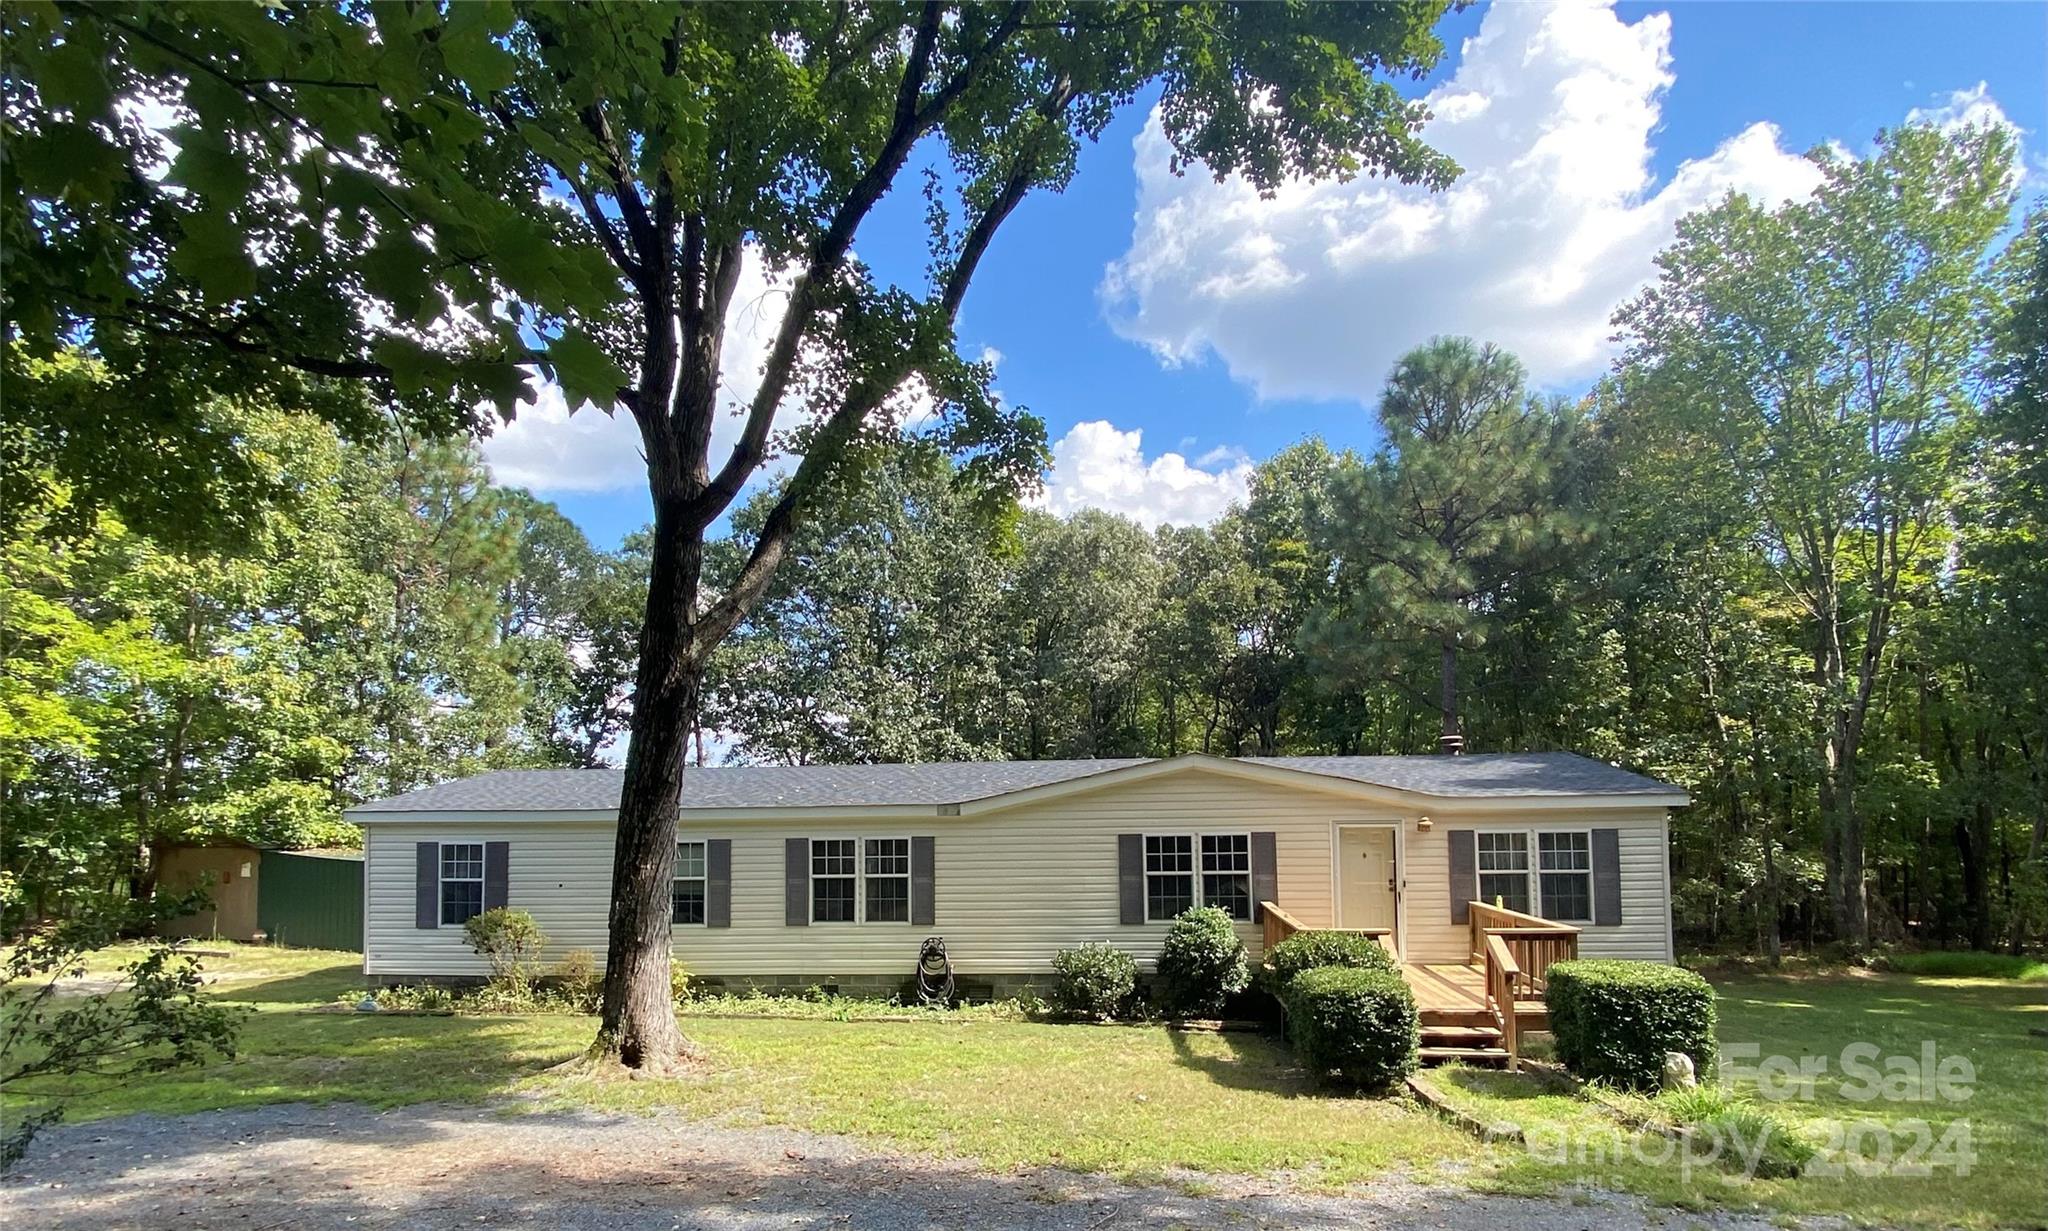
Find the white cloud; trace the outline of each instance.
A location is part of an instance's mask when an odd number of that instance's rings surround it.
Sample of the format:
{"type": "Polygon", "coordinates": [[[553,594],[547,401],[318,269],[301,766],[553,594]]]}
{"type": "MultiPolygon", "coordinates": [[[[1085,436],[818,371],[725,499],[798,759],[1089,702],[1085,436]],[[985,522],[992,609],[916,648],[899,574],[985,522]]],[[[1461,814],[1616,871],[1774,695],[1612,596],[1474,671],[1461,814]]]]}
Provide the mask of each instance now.
{"type": "Polygon", "coordinates": [[[1245,500],[1254,466],[1243,450],[1228,447],[1213,449],[1191,463],[1181,452],[1167,452],[1147,461],[1143,455],[1141,430],[1121,431],[1105,420],[1078,423],[1053,446],[1054,462],[1043,491],[1032,500],[1033,505],[1064,516],[1084,508],[1096,508],[1128,516],[1146,526],[1205,524],[1218,518],[1232,503],[1245,500]]]}
{"type": "Polygon", "coordinates": [[[1981,81],[1972,87],[1953,91],[1938,105],[1925,108],[1914,108],[1907,113],[1906,123],[1932,123],[1946,132],[1966,127],[1996,126],[2011,129],[2017,135],[2019,130],[1989,92],[1988,82],[1981,81]]]}
{"type": "Polygon", "coordinates": [[[1819,179],[1810,163],[1783,148],[1773,125],[1755,123],[1659,185],[1649,166],[1664,93],[1672,83],[1669,16],[1656,13],[1627,24],[1608,5],[1582,3],[1495,4],[1465,47],[1456,74],[1427,97],[1434,114],[1423,135],[1465,168],[1454,187],[1437,194],[1379,179],[1285,186],[1269,200],[1238,179],[1218,184],[1200,171],[1176,178],[1156,115],[1134,144],[1140,194],[1131,248],[1107,270],[1101,293],[1114,327],[1173,365],[1215,355],[1262,396],[1373,400],[1396,357],[1434,334],[1468,334],[1520,354],[1538,383],[1563,384],[1595,374],[1612,356],[1610,317],[1615,307],[1653,277],[1652,256],[1670,241],[1678,217],[1733,190],[1774,201],[1806,194],[1819,179]]]}

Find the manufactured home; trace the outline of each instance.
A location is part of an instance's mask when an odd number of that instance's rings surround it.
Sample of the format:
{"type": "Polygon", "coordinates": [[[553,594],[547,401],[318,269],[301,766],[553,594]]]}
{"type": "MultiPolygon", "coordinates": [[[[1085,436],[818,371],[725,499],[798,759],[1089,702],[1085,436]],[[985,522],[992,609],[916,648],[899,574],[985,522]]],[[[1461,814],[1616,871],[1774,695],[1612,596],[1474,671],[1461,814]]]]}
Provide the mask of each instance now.
{"type": "MultiPolygon", "coordinates": [[[[689,769],[685,774],[673,895],[674,953],[699,981],[716,985],[896,992],[909,980],[924,936],[943,935],[962,987],[1001,994],[1044,981],[1057,949],[1103,940],[1150,964],[1174,915],[1195,904],[1225,909],[1254,953],[1296,928],[1367,930],[1418,972],[1441,968],[1483,979],[1487,934],[1498,933],[1526,956],[1566,951],[1542,936],[1569,937],[1571,953],[1670,961],[1669,810],[1688,801],[1678,788],[1574,754],[1545,753],[1399,757],[1180,758],[689,769]]],[[[620,771],[596,770],[497,771],[362,805],[347,814],[366,831],[364,973],[380,983],[481,975],[485,965],[464,945],[463,920],[499,904],[530,911],[548,936],[550,960],[580,948],[603,960],[620,771]]]]}

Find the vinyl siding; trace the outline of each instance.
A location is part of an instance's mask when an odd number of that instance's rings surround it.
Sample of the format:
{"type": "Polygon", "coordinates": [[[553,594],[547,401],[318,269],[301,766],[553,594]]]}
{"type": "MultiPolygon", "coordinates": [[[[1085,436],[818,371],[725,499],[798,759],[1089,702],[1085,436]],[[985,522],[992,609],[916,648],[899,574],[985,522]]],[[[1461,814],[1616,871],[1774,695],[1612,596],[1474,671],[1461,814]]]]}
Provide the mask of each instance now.
{"type": "MultiPolygon", "coordinates": [[[[1229,833],[1268,830],[1275,832],[1280,902],[1310,927],[1334,923],[1332,844],[1337,823],[1399,822],[1406,881],[1403,909],[1414,958],[1461,961],[1465,930],[1449,924],[1443,833],[1458,823],[1447,809],[1432,808],[1433,832],[1417,833],[1412,813],[1347,796],[1191,769],[979,816],[869,821],[770,818],[711,827],[681,821],[681,836],[732,840],[732,927],[678,927],[673,951],[695,973],[712,976],[773,975],[843,976],[909,973],[924,935],[944,935],[956,970],[965,975],[1044,973],[1055,950],[1098,939],[1122,947],[1150,968],[1168,925],[1119,923],[1116,841],[1118,833],[1229,833]],[[786,837],[903,837],[934,836],[935,924],[815,924],[792,928],[784,923],[783,849],[786,837]]],[[[368,914],[365,971],[374,975],[480,975],[485,967],[464,945],[460,927],[414,928],[413,848],[416,841],[509,840],[509,905],[531,911],[550,939],[548,960],[580,947],[603,959],[613,833],[610,822],[423,822],[377,821],[366,828],[368,914]]],[[[1666,958],[1661,812],[1598,820],[1623,827],[1624,926],[1588,930],[1585,952],[1666,958]]],[[[1245,922],[1239,932],[1256,954],[1261,930],[1245,922]]]]}
{"type": "Polygon", "coordinates": [[[1634,811],[1549,811],[1528,815],[1462,815],[1439,808],[1431,810],[1432,830],[1426,834],[1406,829],[1405,939],[1404,954],[1410,961],[1456,963],[1466,961],[1470,946],[1468,925],[1451,923],[1447,834],[1451,829],[1572,829],[1613,828],[1618,829],[1623,918],[1621,925],[1602,927],[1581,924],[1580,949],[1581,956],[1671,961],[1666,866],[1667,855],[1666,816],[1661,809],[1634,811]]]}

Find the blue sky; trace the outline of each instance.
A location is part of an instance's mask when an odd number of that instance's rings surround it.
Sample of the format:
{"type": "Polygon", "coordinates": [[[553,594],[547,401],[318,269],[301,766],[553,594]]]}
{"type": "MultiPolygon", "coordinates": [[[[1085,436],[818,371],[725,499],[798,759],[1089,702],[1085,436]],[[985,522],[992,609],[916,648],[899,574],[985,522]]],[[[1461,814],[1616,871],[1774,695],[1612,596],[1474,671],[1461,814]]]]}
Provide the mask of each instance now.
{"type": "MultiPolygon", "coordinates": [[[[1915,116],[1939,123],[1994,117],[2021,130],[2030,200],[2048,188],[2048,4],[1779,4],[1483,5],[1445,21],[1446,62],[1417,88],[1438,112],[1428,136],[1467,167],[1460,184],[1437,198],[1371,183],[1303,189],[1263,203],[1241,187],[1166,176],[1146,100],[1128,110],[1086,155],[1066,194],[1031,198],[1005,228],[971,291],[960,325],[965,348],[998,352],[998,390],[1045,418],[1057,460],[1040,501],[1055,509],[1103,506],[1152,522],[1209,520],[1240,492],[1249,463],[1313,433],[1340,447],[1371,447],[1371,404],[1391,357],[1435,332],[1465,332],[1519,352],[1543,387],[1581,390],[1611,359],[1604,320],[1645,278],[1676,217],[1731,188],[1785,198],[1810,189],[1811,173],[1797,156],[1818,143],[1865,150],[1878,130],[1915,116]]],[[[534,485],[606,546],[645,522],[648,510],[626,427],[551,408],[485,446],[502,479],[534,485]]],[[[921,205],[909,180],[861,239],[859,251],[883,275],[914,279],[923,265],[921,205]]]]}

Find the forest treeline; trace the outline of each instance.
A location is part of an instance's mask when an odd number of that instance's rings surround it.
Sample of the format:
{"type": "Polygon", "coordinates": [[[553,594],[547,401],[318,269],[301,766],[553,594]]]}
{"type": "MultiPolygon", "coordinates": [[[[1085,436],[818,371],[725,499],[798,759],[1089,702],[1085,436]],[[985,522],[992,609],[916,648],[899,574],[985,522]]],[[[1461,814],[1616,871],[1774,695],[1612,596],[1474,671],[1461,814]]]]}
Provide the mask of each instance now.
{"type": "MultiPolygon", "coordinates": [[[[1304,440],[1258,465],[1245,500],[1211,525],[1156,529],[1095,510],[1060,518],[965,482],[928,441],[878,446],[804,524],[770,593],[712,660],[698,756],[788,763],[1003,758],[1574,750],[1680,783],[1696,801],[1674,818],[1674,907],[1684,943],[1766,948],[1827,940],[2026,946],[2048,929],[2048,216],[2013,225],[2015,151],[2000,129],[1890,133],[1867,159],[1819,155],[1825,182],[1811,200],[1767,209],[1738,196],[1685,219],[1654,283],[1616,317],[1624,351],[1612,374],[1577,401],[1537,395],[1513,355],[1468,339],[1434,339],[1401,361],[1348,441],[1304,440]]],[[[212,401],[185,427],[235,441],[234,500],[160,499],[66,481],[65,459],[14,449],[5,503],[5,676],[0,678],[0,854],[16,901],[80,880],[147,889],[165,847],[208,835],[305,846],[351,841],[341,806],[488,767],[600,764],[625,730],[647,564],[644,540],[601,551],[548,502],[495,484],[471,445],[336,428],[311,415],[248,399],[212,401]]],[[[55,407],[92,365],[14,357],[8,397],[55,407]]],[[[706,576],[732,577],[772,499],[765,492],[736,513],[706,576]]]]}

